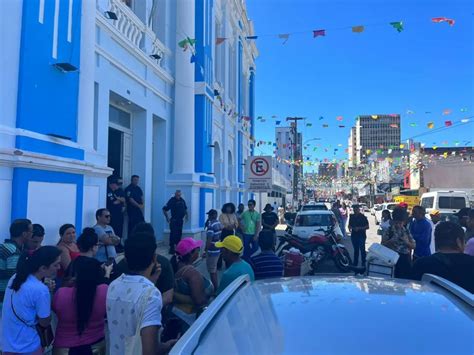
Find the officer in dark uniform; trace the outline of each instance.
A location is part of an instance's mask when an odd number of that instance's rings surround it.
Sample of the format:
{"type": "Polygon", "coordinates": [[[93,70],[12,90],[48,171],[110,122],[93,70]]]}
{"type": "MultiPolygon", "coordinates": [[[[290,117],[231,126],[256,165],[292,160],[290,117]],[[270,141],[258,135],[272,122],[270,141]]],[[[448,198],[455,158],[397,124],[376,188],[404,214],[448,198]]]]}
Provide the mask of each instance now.
{"type": "Polygon", "coordinates": [[[130,236],[135,226],[139,223],[144,221],[143,208],[144,208],[143,193],[142,189],[138,186],[139,180],[139,175],[133,175],[131,179],[130,185],[125,189],[125,193],[127,202],[128,226],[128,236],[130,236]]]}
{"type": "Polygon", "coordinates": [[[170,230],[170,240],[169,244],[170,246],[169,253],[174,255],[176,246],[181,239],[182,236],[183,220],[186,216],[187,219],[187,206],[185,200],[181,196],[181,191],[176,189],[175,196],[171,198],[163,208],[163,212],[165,216],[166,220],[169,224],[170,230]],[[171,211],[171,220],[168,215],[167,211],[171,211]]]}
{"type": "Polygon", "coordinates": [[[123,234],[123,210],[125,206],[125,198],[124,193],[119,184],[119,177],[115,176],[109,178],[107,193],[107,200],[106,207],[109,211],[111,216],[110,224],[114,231],[116,236],[122,238],[123,234]]]}

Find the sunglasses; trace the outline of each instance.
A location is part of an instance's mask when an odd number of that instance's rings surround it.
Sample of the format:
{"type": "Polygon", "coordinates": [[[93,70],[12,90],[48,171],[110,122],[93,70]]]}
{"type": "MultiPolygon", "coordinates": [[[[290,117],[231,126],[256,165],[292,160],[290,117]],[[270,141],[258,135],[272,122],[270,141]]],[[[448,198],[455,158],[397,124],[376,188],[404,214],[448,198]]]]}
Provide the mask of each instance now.
{"type": "Polygon", "coordinates": [[[108,218],[112,217],[110,216],[112,215],[106,215],[103,217],[108,218]]]}

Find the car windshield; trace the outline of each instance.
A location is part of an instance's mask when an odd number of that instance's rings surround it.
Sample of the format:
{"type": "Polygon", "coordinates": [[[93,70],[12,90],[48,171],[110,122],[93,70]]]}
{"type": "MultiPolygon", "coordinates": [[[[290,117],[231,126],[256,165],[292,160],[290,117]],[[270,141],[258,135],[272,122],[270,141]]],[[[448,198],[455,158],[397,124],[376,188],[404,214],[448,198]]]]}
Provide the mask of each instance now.
{"type": "Polygon", "coordinates": [[[374,208],[375,211],[379,211],[382,210],[383,206],[379,205],[376,205],[374,208]]]}
{"type": "Polygon", "coordinates": [[[326,226],[330,226],[332,223],[332,216],[329,214],[311,214],[307,215],[298,215],[296,221],[295,226],[304,227],[326,226]]]}

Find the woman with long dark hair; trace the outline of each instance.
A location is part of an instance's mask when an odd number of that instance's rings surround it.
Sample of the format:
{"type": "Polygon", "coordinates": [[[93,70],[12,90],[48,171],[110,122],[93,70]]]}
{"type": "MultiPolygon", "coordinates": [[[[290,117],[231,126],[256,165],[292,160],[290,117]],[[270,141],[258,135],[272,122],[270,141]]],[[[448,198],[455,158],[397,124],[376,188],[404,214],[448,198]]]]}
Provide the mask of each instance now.
{"type": "Polygon", "coordinates": [[[106,304],[107,284],[101,284],[103,277],[103,271],[99,261],[91,257],[83,257],[76,258],[75,265],[75,278],[74,287],[61,287],[54,295],[52,307],[58,317],[58,323],[54,343],[53,354],[57,355],[76,354],[105,354],[104,328],[106,312],[106,304]]]}
{"type": "Polygon", "coordinates": [[[222,225],[221,240],[223,240],[226,236],[230,235],[234,235],[236,230],[239,226],[236,214],[235,215],[236,209],[234,203],[227,203],[222,206],[221,214],[219,217],[219,221],[222,225]]]}
{"type": "Polygon", "coordinates": [[[54,283],[48,281],[54,278],[60,267],[60,259],[61,251],[55,246],[45,246],[36,250],[30,256],[26,253],[20,257],[17,267],[17,273],[9,280],[5,295],[2,312],[3,334],[3,342],[2,349],[4,353],[14,353],[43,354],[40,338],[35,326],[48,327],[51,321],[51,293],[54,288],[54,283]],[[49,283],[48,287],[45,282],[49,283]]]}
{"type": "Polygon", "coordinates": [[[69,265],[73,260],[79,256],[80,252],[76,243],[76,230],[73,224],[65,224],[60,227],[59,231],[60,239],[57,245],[62,252],[61,257],[61,268],[58,273],[58,277],[62,278],[69,265]]]}

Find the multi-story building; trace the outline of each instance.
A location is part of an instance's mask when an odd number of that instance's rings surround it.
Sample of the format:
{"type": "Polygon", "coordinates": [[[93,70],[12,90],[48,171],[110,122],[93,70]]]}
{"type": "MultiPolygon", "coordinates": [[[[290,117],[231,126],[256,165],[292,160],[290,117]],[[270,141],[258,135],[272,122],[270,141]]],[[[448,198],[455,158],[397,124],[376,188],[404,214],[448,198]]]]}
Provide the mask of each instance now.
{"type": "Polygon", "coordinates": [[[357,161],[357,144],[356,127],[352,127],[350,133],[348,141],[348,167],[352,168],[356,165],[357,161]]]}
{"type": "Polygon", "coordinates": [[[337,164],[329,163],[320,163],[318,169],[318,176],[321,178],[334,179],[338,177],[338,169],[337,164]]]}
{"type": "Polygon", "coordinates": [[[12,218],[27,217],[46,226],[48,243],[56,241],[58,227],[63,223],[74,223],[78,230],[95,222],[95,209],[105,206],[107,176],[120,174],[128,184],[131,174],[139,174],[145,200],[144,219],[152,222],[160,237],[167,228],[160,209],[176,189],[181,189],[188,204],[190,219],[185,225],[185,234],[198,233],[203,227],[206,211],[227,201],[239,202],[247,198],[244,182],[244,165],[251,152],[255,98],[255,58],[259,55],[254,42],[246,37],[253,35],[253,26],[247,15],[244,2],[240,0],[171,0],[21,1],[0,1],[1,42],[2,58],[0,89],[0,195],[4,204],[0,212],[0,229],[6,230],[12,218]]]}
{"type": "Polygon", "coordinates": [[[353,138],[354,132],[351,128],[351,143],[352,147],[350,159],[355,155],[355,165],[362,163],[366,163],[369,155],[373,152],[379,149],[390,149],[395,150],[399,149],[401,139],[400,120],[400,115],[391,114],[387,115],[362,115],[357,118],[355,128],[355,154],[354,152],[353,138]]]}

